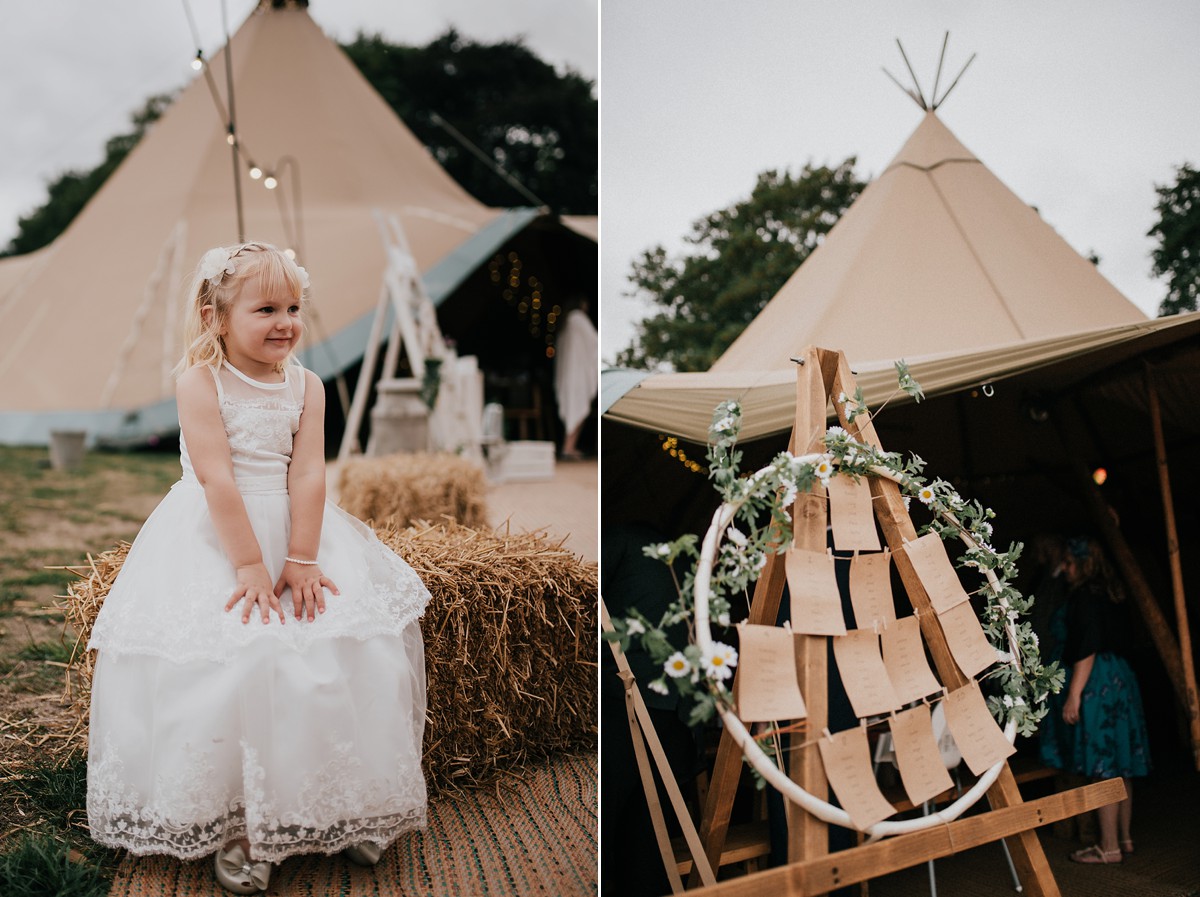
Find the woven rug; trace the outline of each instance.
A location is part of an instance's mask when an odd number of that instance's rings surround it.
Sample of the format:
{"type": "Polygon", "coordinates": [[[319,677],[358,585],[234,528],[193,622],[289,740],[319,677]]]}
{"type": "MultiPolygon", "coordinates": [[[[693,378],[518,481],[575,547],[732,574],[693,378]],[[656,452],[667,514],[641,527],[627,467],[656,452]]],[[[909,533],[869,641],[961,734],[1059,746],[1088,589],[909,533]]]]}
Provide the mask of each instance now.
{"type": "MultiPolygon", "coordinates": [[[[399,838],[374,869],[357,868],[340,857],[309,856],[289,858],[275,870],[268,894],[283,897],[516,897],[535,894],[572,897],[597,893],[597,764],[595,754],[561,755],[500,781],[497,789],[438,799],[430,804],[428,828],[399,838]]],[[[118,871],[109,897],[228,897],[213,877],[211,859],[185,862],[165,857],[141,858],[126,856],[118,871]]]]}

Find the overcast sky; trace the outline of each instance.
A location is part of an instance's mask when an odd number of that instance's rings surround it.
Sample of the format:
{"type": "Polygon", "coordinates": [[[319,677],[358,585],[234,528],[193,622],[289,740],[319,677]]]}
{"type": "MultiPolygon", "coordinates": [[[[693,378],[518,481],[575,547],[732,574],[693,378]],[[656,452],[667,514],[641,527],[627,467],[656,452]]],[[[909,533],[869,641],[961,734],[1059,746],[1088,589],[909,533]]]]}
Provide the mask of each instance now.
{"type": "MultiPolygon", "coordinates": [[[[102,161],[105,140],[131,129],[129,116],[152,94],[171,91],[189,82],[195,73],[189,68],[196,51],[183,0],[124,0],[106,3],[77,0],[7,3],[0,33],[0,247],[15,235],[17,216],[30,212],[46,199],[45,183],[66,170],[91,168],[102,161]]],[[[597,74],[597,0],[317,0],[312,0],[309,12],[326,33],[342,42],[352,40],[360,30],[380,34],[397,43],[424,44],[453,25],[466,37],[487,42],[521,36],[540,57],[561,69],[569,67],[595,81],[597,74]]],[[[206,55],[211,56],[224,43],[220,0],[189,0],[206,55]]],[[[254,10],[258,0],[226,0],[231,32],[254,10]]]]}
{"type": "Polygon", "coordinates": [[[716,0],[604,0],[602,10],[602,355],[607,361],[632,340],[634,321],[647,306],[623,297],[632,260],[656,243],[678,251],[692,221],[748,195],[758,171],[798,166],[809,160],[831,164],[857,154],[860,175],[878,175],[919,123],[923,112],[880,71],[884,66],[905,84],[911,82],[895,40],[899,37],[928,96],[945,30],[951,33],[939,94],[974,52],[978,55],[938,114],[944,122],[1018,197],[1030,204],[1078,251],[1101,256],[1100,271],[1144,311],[1153,314],[1166,289],[1148,275],[1156,184],[1173,182],[1175,165],[1200,160],[1200,5],[1191,0],[1131,3],[1120,0],[1042,0],[820,3],[797,0],[730,3],[716,0]]]}

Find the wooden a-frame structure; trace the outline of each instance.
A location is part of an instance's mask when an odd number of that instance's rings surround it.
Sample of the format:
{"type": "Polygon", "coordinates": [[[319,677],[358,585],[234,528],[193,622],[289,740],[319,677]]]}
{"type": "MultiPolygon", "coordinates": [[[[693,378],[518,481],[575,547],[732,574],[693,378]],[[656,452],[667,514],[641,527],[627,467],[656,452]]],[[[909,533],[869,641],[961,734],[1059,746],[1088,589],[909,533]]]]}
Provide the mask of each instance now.
{"type": "MultiPolygon", "coordinates": [[[[1112,779],[1024,803],[1007,762],[987,794],[992,811],[829,855],[827,824],[802,811],[789,812],[788,865],[705,888],[705,893],[756,896],[764,892],[792,895],[818,894],[1006,837],[1017,873],[1026,892],[1034,897],[1056,897],[1060,893],[1034,828],[1124,799],[1126,790],[1121,779],[1112,779]]],[[[957,667],[930,599],[902,547],[917,535],[897,485],[879,477],[869,480],[875,513],[910,600],[919,616],[922,633],[942,684],[953,690],[969,681],[957,667]]],[[[855,395],[855,381],[844,354],[840,352],[810,347],[798,358],[795,422],[789,448],[795,455],[821,451],[830,396],[855,395]]],[[[710,865],[716,870],[728,831],[733,800],[742,767],[741,753],[729,732],[723,730],[700,823],[700,837],[710,865]]],[[[797,637],[797,673],[808,711],[807,731],[820,732],[826,727],[828,710],[826,639],[817,635],[797,637]]],[[[755,587],[748,623],[774,625],[786,582],[784,555],[771,553],[755,587]]],[[[810,493],[798,495],[793,511],[793,538],[795,547],[824,552],[826,544],[826,508],[823,496],[810,493]]],[[[813,795],[826,800],[829,790],[818,751],[800,751],[788,770],[789,777],[813,795]]],[[[840,422],[859,442],[881,447],[869,413],[859,413],[850,421],[845,403],[834,402],[840,422]]],[[[694,870],[688,886],[701,884],[694,870]]]]}

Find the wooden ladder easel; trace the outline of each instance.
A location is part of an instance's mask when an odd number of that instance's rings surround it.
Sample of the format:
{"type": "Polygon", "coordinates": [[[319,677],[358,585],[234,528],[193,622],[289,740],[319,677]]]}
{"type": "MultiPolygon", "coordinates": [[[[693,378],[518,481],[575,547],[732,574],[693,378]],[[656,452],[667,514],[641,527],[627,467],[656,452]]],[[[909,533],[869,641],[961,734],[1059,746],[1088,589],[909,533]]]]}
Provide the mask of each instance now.
{"type": "MultiPolygon", "coordinates": [[[[820,894],[1009,836],[1013,862],[1026,892],[1034,897],[1057,897],[1060,893],[1034,828],[1123,799],[1126,791],[1121,779],[1112,779],[1024,803],[1007,762],[988,794],[992,811],[829,855],[827,824],[795,807],[789,807],[789,865],[704,888],[705,893],[759,897],[764,893],[787,895],[820,894]]],[[[968,681],[955,664],[936,613],[902,546],[918,536],[896,483],[875,476],[869,480],[876,516],[914,610],[918,611],[922,633],[942,684],[953,690],[968,681]]],[[[830,396],[855,396],[856,384],[843,352],[808,347],[798,361],[796,415],[789,448],[795,455],[822,451],[830,396]]],[[[729,732],[723,730],[701,821],[700,836],[711,865],[716,869],[728,833],[733,800],[742,768],[742,755],[729,732]]],[[[797,638],[797,673],[808,711],[807,731],[820,732],[826,727],[828,714],[826,637],[805,635],[797,638]]],[[[754,590],[748,623],[775,625],[786,580],[784,555],[771,553],[754,590]]],[[[826,551],[826,506],[824,497],[810,492],[798,496],[793,510],[794,545],[800,549],[826,551]]],[[[818,750],[799,750],[788,771],[789,777],[814,796],[827,800],[828,786],[818,750]]],[[[870,414],[864,411],[850,421],[845,403],[834,402],[840,423],[858,441],[881,448],[870,414]]],[[[687,884],[694,888],[700,882],[694,873],[687,884]]]]}

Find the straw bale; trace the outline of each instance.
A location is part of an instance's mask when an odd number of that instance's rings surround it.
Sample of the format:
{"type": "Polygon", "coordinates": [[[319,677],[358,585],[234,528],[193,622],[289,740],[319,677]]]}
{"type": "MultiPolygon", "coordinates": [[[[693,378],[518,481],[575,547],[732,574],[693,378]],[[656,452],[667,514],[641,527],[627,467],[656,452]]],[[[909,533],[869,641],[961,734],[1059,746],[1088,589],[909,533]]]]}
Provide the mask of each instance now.
{"type": "MultiPolygon", "coordinates": [[[[505,772],[557,752],[596,745],[596,645],[597,569],[544,534],[481,531],[451,523],[401,528],[392,525],[378,532],[381,539],[409,562],[429,588],[433,599],[422,620],[428,687],[428,704],[424,763],[431,793],[463,790],[487,784],[505,772]]],[[[86,745],[86,723],[94,653],[84,650],[94,621],[129,549],[124,543],[89,560],[63,602],[64,613],[78,637],[69,672],[78,720],[72,736],[78,746],[86,745]]]]}
{"type": "Polygon", "coordinates": [[[487,525],[486,493],[487,485],[482,468],[471,460],[450,454],[398,454],[377,458],[359,458],[348,461],[342,468],[339,481],[339,505],[358,519],[405,526],[421,521],[452,520],[465,526],[482,527],[487,525]]]}

